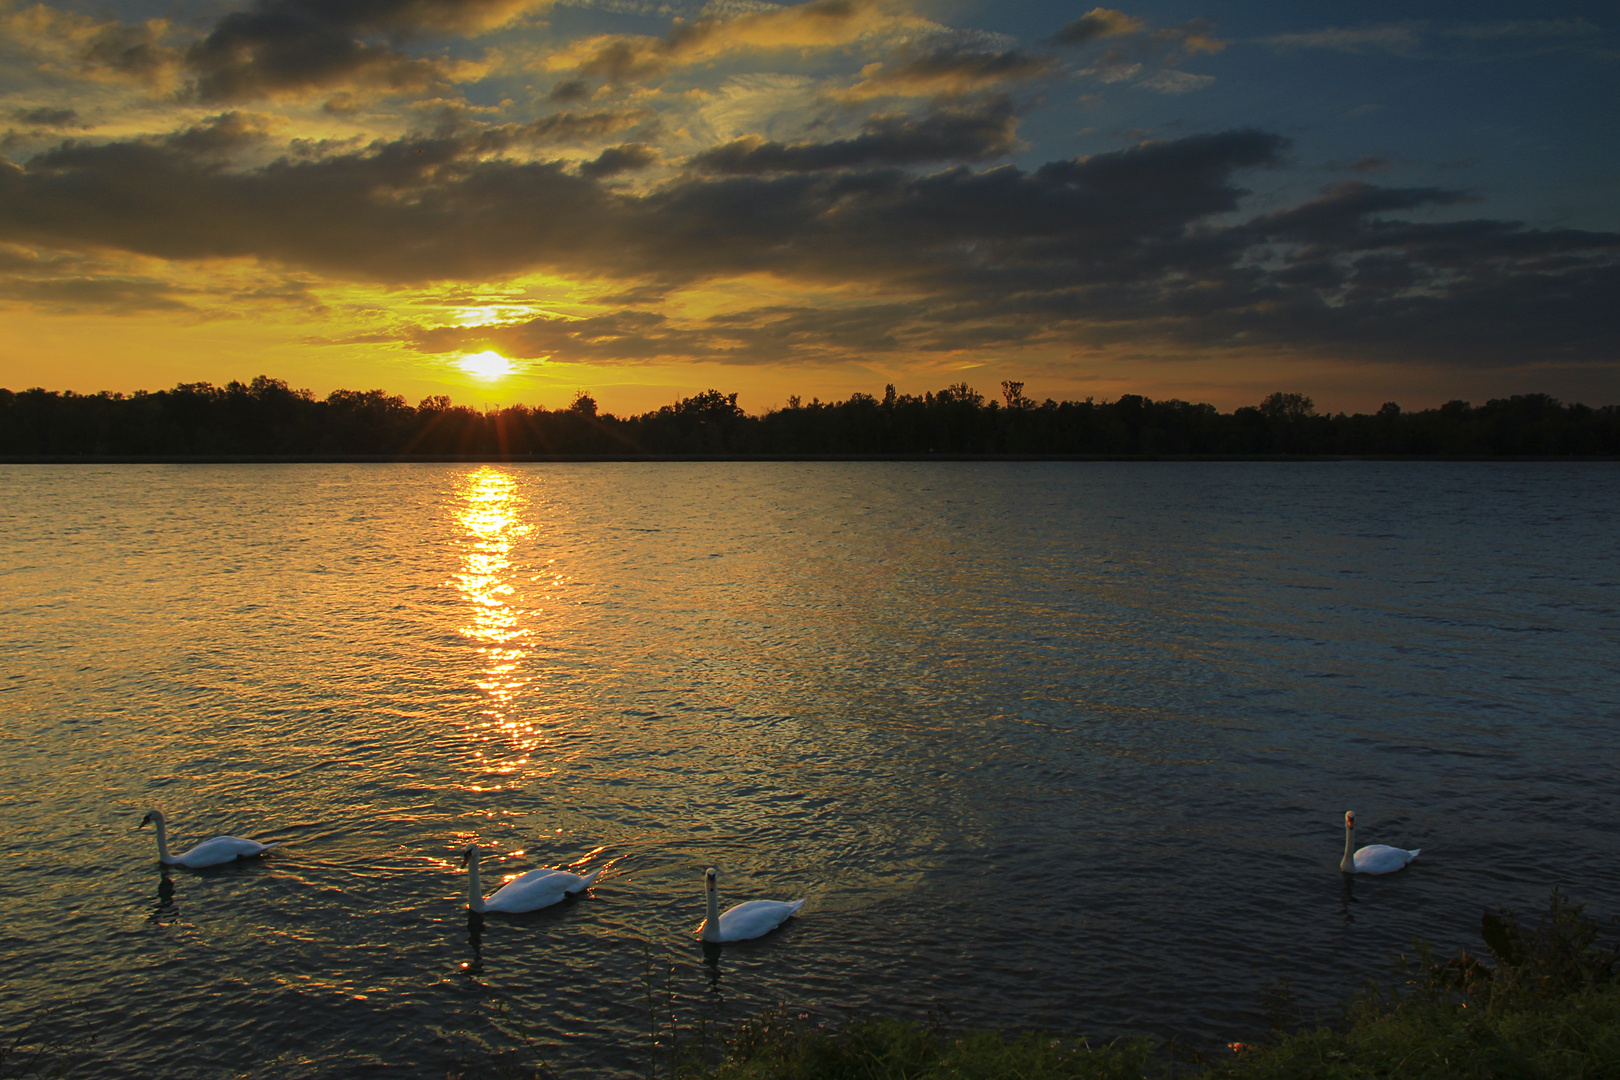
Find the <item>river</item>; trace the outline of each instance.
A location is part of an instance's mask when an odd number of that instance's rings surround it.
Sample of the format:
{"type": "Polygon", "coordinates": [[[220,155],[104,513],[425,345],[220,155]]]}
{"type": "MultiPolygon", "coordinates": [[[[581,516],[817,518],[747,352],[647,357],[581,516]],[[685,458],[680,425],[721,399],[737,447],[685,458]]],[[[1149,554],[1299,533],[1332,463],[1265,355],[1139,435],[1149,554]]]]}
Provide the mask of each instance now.
{"type": "Polygon", "coordinates": [[[96,1029],[72,1076],[428,1077],[532,1043],[565,1076],[643,1075],[652,1011],[721,1025],[779,1003],[831,1022],[858,1012],[947,1016],[951,1024],[1170,1037],[1207,1049],[1265,1030],[1265,989],[1286,977],[1305,1008],[1329,1009],[1421,933],[1443,950],[1470,945],[1484,906],[1538,907],[1557,883],[1601,916],[1620,911],[1620,465],[1613,463],[707,463],[4,466],[0,474],[0,1036],[48,1008],[96,1029]],[[486,885],[533,867],[603,868],[591,893],[538,913],[469,922],[460,851],[479,845],[486,885]],[[705,951],[696,941],[706,866],[718,867],[723,901],[805,898],[803,915],[766,939],[705,951]],[[268,856],[217,868],[160,870],[146,811],[164,811],[176,849],[221,832],[280,842],[268,856]],[[1423,848],[1409,870],[1347,884],[1338,872],[1345,809],[1357,811],[1359,842],[1423,848]]]}

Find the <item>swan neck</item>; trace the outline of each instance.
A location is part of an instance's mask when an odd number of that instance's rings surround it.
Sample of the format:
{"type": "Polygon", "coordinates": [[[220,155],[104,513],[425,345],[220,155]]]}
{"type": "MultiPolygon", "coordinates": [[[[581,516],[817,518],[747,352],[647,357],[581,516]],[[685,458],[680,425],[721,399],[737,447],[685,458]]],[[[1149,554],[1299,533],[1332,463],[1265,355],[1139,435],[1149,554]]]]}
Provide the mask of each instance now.
{"type": "Polygon", "coordinates": [[[1353,853],[1353,846],[1354,840],[1353,825],[1346,821],[1345,834],[1345,844],[1343,857],[1340,866],[1341,871],[1348,873],[1355,873],[1355,867],[1353,853]]]}
{"type": "Polygon", "coordinates": [[[177,861],[171,855],[168,849],[165,820],[160,816],[154,816],[154,822],[156,833],[157,845],[161,862],[165,864],[172,864],[177,861]]]}
{"type": "Polygon", "coordinates": [[[718,892],[716,887],[706,888],[706,920],[704,924],[702,938],[708,941],[720,941],[718,892]]]}
{"type": "Polygon", "coordinates": [[[475,853],[469,861],[468,868],[469,896],[468,905],[473,912],[482,913],[485,909],[485,902],[482,896],[478,857],[475,853]]]}

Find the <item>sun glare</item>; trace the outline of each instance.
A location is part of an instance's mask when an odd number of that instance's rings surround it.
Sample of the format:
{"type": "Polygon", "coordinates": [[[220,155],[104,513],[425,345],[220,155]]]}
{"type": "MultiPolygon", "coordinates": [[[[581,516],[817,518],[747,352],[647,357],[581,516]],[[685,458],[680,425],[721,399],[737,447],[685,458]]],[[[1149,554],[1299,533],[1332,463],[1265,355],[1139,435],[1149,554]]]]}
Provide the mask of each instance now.
{"type": "Polygon", "coordinates": [[[511,374],[513,369],[510,360],[493,351],[485,351],[480,353],[464,356],[457,365],[466,372],[480,379],[492,379],[511,374]]]}

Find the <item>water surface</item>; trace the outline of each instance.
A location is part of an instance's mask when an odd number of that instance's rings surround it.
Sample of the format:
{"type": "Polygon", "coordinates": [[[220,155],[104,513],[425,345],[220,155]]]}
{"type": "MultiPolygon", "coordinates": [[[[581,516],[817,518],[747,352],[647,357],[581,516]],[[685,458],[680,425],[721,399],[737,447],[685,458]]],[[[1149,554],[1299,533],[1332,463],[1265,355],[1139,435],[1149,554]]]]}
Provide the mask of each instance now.
{"type": "Polygon", "coordinates": [[[1171,1035],[1210,1047],[1263,1029],[1262,988],[1288,976],[1308,1006],[1330,1007],[1420,932],[1444,948],[1469,943],[1483,905],[1537,906],[1557,882],[1604,914],[1620,913],[1615,794],[1620,776],[1620,468],[1613,464],[604,463],[563,465],[11,466],[0,471],[0,1022],[64,1002],[100,1028],[83,1076],[410,1077],[513,1045],[522,1025],[566,1074],[609,1076],[643,1071],[648,973],[669,982],[684,1015],[730,1019],[781,1002],[824,1016],[945,1008],[957,1024],[1171,1035]],[[492,917],[470,934],[458,850],[480,844],[487,882],[537,866],[607,867],[590,896],[527,917],[492,917]],[[693,941],[707,865],[719,866],[725,899],[807,897],[804,916],[771,938],[708,955],[693,941]],[[142,814],[164,809],[178,848],[223,831],[283,843],[270,857],[206,871],[160,871],[142,814]],[[1425,849],[1409,872],[1342,884],[1342,811],[1354,808],[1361,839],[1425,849]]]}

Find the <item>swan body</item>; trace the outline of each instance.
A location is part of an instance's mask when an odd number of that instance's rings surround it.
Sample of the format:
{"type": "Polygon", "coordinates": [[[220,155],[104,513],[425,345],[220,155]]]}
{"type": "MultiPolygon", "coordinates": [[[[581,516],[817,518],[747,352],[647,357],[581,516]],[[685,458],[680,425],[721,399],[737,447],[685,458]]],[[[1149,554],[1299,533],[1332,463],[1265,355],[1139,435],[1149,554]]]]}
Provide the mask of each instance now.
{"type": "Polygon", "coordinates": [[[479,852],[476,846],[468,846],[463,853],[463,861],[469,872],[469,908],[476,913],[492,912],[519,913],[534,911],[554,905],[570,895],[577,894],[590,887],[600,873],[600,869],[583,876],[560,870],[538,869],[530,871],[507,883],[487,898],[482,897],[479,870],[479,852]]]}
{"type": "Polygon", "coordinates": [[[1408,850],[1381,844],[1365,846],[1352,852],[1354,840],[1354,811],[1347,811],[1345,817],[1346,837],[1344,855],[1340,865],[1341,872],[1348,873],[1383,874],[1402,869],[1421,854],[1421,849],[1408,850]]]}
{"type": "Polygon", "coordinates": [[[718,911],[717,871],[710,867],[706,872],[707,916],[698,932],[701,939],[707,942],[724,942],[748,940],[760,937],[777,928],[802,908],[804,900],[788,901],[754,900],[735,905],[722,914],[718,911]]]}
{"type": "Polygon", "coordinates": [[[278,845],[277,843],[265,844],[252,840],[231,836],[218,836],[201,843],[178,856],[171,855],[168,849],[165,818],[161,811],[152,810],[143,818],[137,829],[149,823],[155,824],[160,861],[165,865],[200,868],[222,864],[240,858],[258,856],[278,845]]]}

